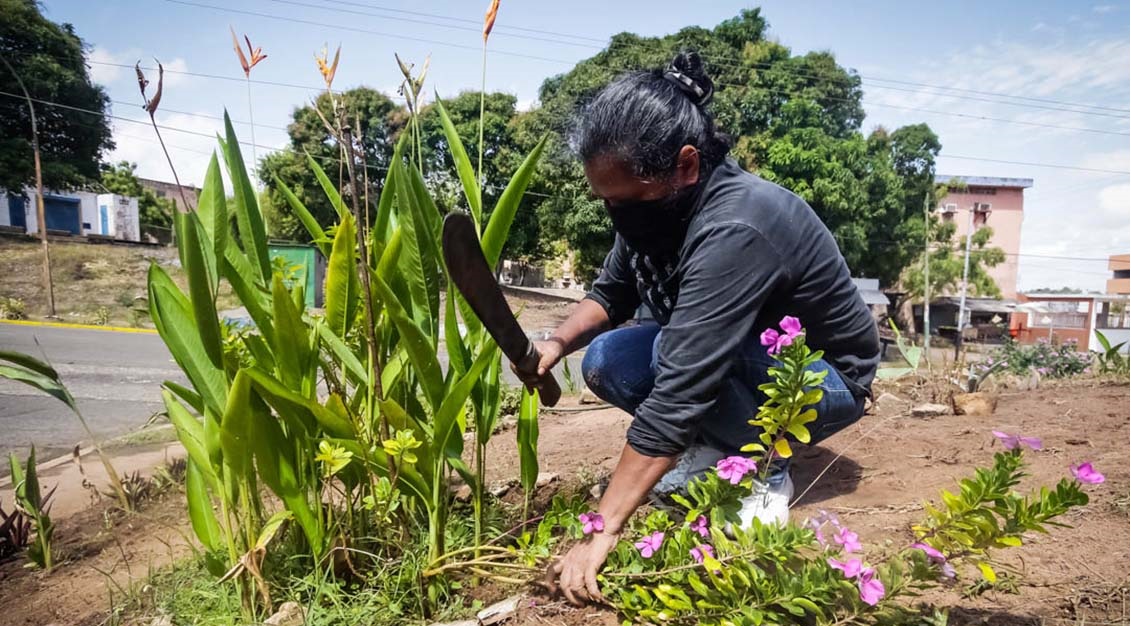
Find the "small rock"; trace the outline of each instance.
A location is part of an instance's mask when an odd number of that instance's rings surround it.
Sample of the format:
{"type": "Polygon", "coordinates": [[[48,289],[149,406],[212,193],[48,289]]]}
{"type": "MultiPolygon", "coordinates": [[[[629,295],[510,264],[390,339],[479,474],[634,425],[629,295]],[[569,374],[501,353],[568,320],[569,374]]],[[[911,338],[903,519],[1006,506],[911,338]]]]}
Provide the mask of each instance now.
{"type": "Polygon", "coordinates": [[[515,613],[522,596],[516,595],[492,605],[484,609],[477,614],[477,618],[482,626],[489,626],[500,623],[512,617],[515,613]]]}
{"type": "Polygon", "coordinates": [[[545,472],[540,472],[537,477],[536,482],[536,488],[542,488],[558,480],[559,476],[557,473],[545,472]]]}
{"type": "Polygon", "coordinates": [[[506,481],[489,487],[489,493],[496,498],[501,498],[511,490],[516,483],[513,481],[506,481]]]}
{"type": "Polygon", "coordinates": [[[955,395],[953,399],[955,415],[987,416],[992,415],[996,408],[997,400],[996,396],[988,393],[980,392],[975,393],[961,394],[955,395]]]}
{"type": "Polygon", "coordinates": [[[602,403],[602,400],[594,395],[587,387],[583,386],[581,389],[579,396],[578,403],[582,405],[598,404],[602,403]]]}
{"type": "Polygon", "coordinates": [[[304,612],[301,605],[293,601],[289,601],[282,604],[277,612],[264,622],[264,626],[302,626],[305,621],[304,612]]]}
{"type": "Polygon", "coordinates": [[[464,502],[469,502],[473,496],[471,485],[463,484],[456,489],[454,496],[457,501],[464,502]]]}
{"type": "Polygon", "coordinates": [[[590,496],[595,500],[600,500],[605,490],[606,486],[605,484],[599,482],[591,487],[589,491],[590,496]]]}
{"type": "Polygon", "coordinates": [[[907,401],[893,394],[884,392],[873,402],[876,407],[885,409],[897,407],[904,405],[907,401]]]}
{"type": "Polygon", "coordinates": [[[911,408],[911,413],[912,417],[930,417],[948,415],[951,413],[951,409],[948,405],[928,403],[911,408]]]}

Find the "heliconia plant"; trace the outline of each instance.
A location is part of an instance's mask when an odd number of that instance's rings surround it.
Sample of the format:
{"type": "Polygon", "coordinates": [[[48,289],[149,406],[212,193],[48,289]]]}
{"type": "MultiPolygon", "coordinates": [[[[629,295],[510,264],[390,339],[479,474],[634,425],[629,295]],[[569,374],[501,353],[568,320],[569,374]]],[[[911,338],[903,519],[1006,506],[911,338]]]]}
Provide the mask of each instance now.
{"type": "Polygon", "coordinates": [[[52,549],[53,543],[54,526],[49,514],[50,502],[56,488],[51,489],[46,495],[42,494],[37,472],[35,448],[32,446],[26,465],[22,465],[14,453],[9,455],[9,469],[17,511],[23,514],[30,522],[35,534],[28,549],[29,566],[35,566],[49,572],[53,567],[54,561],[52,549]]]}
{"type": "MultiPolygon", "coordinates": [[[[267,546],[286,524],[294,524],[306,555],[318,568],[398,546],[366,544],[367,538],[389,536],[388,520],[395,516],[403,533],[418,527],[427,538],[429,560],[437,565],[445,560],[451,472],[458,473],[476,493],[476,541],[478,546],[487,444],[499,415],[501,352],[447,280],[440,248],[441,213],[429,193],[406,131],[398,141],[375,206],[369,207],[365,168],[346,124],[348,113],[335,104],[335,121],[324,120],[342,146],[347,178],[339,190],[312,157],[306,160],[338,216],[328,228],[317,222],[291,189],[274,181],[327,260],[324,312],[305,311],[303,285],[287,286],[268,255],[264,221],[228,115],[220,148],[234,195],[230,217],[219,158],[212,156],[196,210],[176,216],[178,251],[188,279],[185,292],[156,264],[149,271],[149,305],[156,328],[191,385],[163,384],[166,410],[189,456],[186,489],[192,528],[205,549],[205,562],[216,576],[239,581],[245,611],[250,617],[271,603],[262,569],[267,546]],[[247,312],[248,323],[241,329],[222,323],[215,308],[221,281],[226,281],[247,312]],[[464,433],[474,423],[475,467],[464,463],[464,433]],[[276,513],[260,493],[268,487],[281,505],[276,513]],[[440,363],[441,343],[446,345],[449,366],[440,363]]],[[[484,224],[478,183],[451,121],[437,103],[471,210],[481,225],[482,250],[491,265],[496,264],[545,142],[539,144],[519,167],[484,224]]],[[[532,489],[536,474],[537,400],[525,398],[519,428],[523,483],[532,489]]],[[[319,62],[329,90],[339,57],[331,65],[319,62]]]]}

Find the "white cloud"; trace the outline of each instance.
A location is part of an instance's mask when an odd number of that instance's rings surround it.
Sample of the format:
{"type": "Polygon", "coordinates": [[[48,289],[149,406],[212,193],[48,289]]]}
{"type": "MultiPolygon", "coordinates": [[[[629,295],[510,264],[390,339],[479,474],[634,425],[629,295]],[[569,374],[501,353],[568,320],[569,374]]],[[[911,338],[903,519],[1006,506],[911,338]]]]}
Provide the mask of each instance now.
{"type": "Polygon", "coordinates": [[[1107,4],[1102,5],[1097,5],[1092,7],[1093,12],[1101,14],[1109,13],[1118,10],[1118,6],[1107,4]]]}
{"type": "MultiPolygon", "coordinates": [[[[86,56],[92,80],[103,85],[110,85],[124,78],[132,80],[134,75],[129,68],[140,61],[143,67],[156,67],[153,59],[146,59],[136,47],[115,52],[101,46],[95,46],[86,56]]],[[[185,84],[191,77],[184,74],[188,69],[188,65],[184,58],[176,57],[162,62],[166,71],[164,80],[166,86],[179,86],[185,84]]],[[[155,76],[149,76],[147,71],[147,76],[155,85],[155,76]]]]}
{"type": "Polygon", "coordinates": [[[123,72],[124,68],[109,64],[123,63],[120,59],[108,50],[99,46],[95,46],[87,56],[87,60],[90,65],[90,73],[92,81],[98,83],[105,85],[109,85],[119,79],[123,72]]]}

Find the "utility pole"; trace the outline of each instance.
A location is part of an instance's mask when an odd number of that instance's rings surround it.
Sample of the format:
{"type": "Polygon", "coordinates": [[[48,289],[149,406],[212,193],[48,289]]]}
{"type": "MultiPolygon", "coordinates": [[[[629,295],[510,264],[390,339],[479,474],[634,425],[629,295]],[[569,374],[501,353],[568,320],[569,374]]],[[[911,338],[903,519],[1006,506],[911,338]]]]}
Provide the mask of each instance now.
{"type": "Polygon", "coordinates": [[[924,255],[924,292],[923,325],[923,352],[930,364],[930,280],[929,270],[930,260],[929,256],[930,248],[930,200],[931,192],[927,191],[924,201],[925,234],[924,255]]]}
{"type": "Polygon", "coordinates": [[[38,229],[42,245],[44,290],[47,298],[48,312],[48,317],[55,317],[56,315],[47,231],[45,218],[44,197],[38,136],[37,120],[33,102],[19,75],[5,57],[0,57],[7,69],[12,73],[24,94],[29,111],[32,130],[32,143],[36,181],[36,196],[38,229]]]}
{"type": "Polygon", "coordinates": [[[969,213],[965,249],[965,253],[960,302],[957,324],[957,336],[955,346],[955,357],[957,360],[963,340],[963,333],[965,325],[966,304],[968,289],[968,281],[971,247],[974,223],[974,215],[978,207],[977,203],[972,205],[969,213]]]}

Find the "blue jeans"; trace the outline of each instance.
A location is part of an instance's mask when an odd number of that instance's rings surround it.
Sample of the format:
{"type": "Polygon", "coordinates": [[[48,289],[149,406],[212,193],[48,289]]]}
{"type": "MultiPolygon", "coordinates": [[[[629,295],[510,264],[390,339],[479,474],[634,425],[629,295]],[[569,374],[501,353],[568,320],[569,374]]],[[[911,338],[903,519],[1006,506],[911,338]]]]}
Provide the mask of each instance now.
{"type": "MultiPolygon", "coordinates": [[[[772,380],[766,370],[777,363],[753,336],[732,364],[731,373],[720,390],[716,410],[702,423],[696,444],[688,454],[700,457],[689,469],[692,475],[704,470],[720,458],[741,453],[739,448],[748,443],[757,442],[761,429],[748,423],[767,398],[757,387],[772,380]]],[[[629,413],[633,413],[652,391],[657,371],[657,348],[662,328],[656,324],[643,324],[602,333],[590,344],[583,359],[582,370],[586,384],[595,395],[629,413]]],[[[819,418],[809,426],[812,443],[817,443],[858,421],[863,414],[864,400],[855,398],[837,371],[822,360],[811,366],[812,371],[826,371],[827,375],[820,386],[825,394],[815,408],[819,418]]]]}

